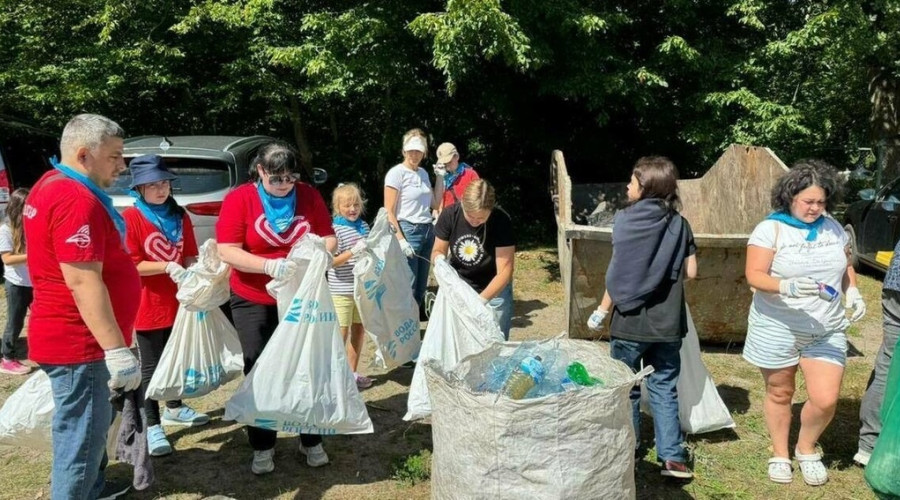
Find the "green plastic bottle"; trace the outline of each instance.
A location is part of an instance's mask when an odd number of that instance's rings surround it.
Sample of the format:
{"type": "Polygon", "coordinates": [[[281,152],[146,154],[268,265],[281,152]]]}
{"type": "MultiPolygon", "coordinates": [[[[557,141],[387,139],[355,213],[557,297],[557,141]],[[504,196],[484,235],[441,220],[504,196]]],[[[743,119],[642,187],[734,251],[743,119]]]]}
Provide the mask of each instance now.
{"type": "Polygon", "coordinates": [[[585,367],[579,362],[574,362],[569,364],[566,371],[569,379],[576,384],[583,386],[599,386],[603,387],[604,385],[603,381],[590,375],[585,367]]]}

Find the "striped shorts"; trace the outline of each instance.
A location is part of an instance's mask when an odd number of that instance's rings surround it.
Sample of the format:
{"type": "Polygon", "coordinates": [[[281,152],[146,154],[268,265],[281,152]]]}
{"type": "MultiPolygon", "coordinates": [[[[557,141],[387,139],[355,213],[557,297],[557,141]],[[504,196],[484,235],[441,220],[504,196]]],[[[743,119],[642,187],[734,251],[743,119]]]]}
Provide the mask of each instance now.
{"type": "Polygon", "coordinates": [[[820,360],[845,367],[848,345],[846,336],[843,331],[816,333],[795,332],[788,330],[783,326],[765,318],[760,314],[755,318],[751,318],[742,354],[743,358],[757,367],[768,369],[779,369],[798,365],[801,358],[820,360]]]}

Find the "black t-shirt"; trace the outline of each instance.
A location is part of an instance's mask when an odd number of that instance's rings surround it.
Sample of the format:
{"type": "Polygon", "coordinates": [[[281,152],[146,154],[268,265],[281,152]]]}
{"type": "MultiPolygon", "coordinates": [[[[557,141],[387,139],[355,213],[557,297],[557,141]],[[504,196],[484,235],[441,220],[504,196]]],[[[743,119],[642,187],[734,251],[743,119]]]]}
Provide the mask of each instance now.
{"type": "MultiPolygon", "coordinates": [[[[664,281],[642,307],[623,313],[613,306],[610,328],[611,337],[644,342],[672,342],[684,337],[687,332],[687,319],[684,296],[683,273],[676,279],[664,281]]],[[[696,253],[696,246],[691,227],[685,218],[684,223],[687,242],[685,255],[678,257],[684,259],[696,253]]]]}
{"type": "Polygon", "coordinates": [[[460,203],[456,203],[442,210],[435,227],[435,237],[449,242],[449,263],[459,273],[460,277],[479,293],[484,290],[497,273],[496,262],[496,248],[515,246],[515,240],[509,215],[499,207],[495,207],[485,223],[477,227],[471,226],[465,219],[460,203]]]}

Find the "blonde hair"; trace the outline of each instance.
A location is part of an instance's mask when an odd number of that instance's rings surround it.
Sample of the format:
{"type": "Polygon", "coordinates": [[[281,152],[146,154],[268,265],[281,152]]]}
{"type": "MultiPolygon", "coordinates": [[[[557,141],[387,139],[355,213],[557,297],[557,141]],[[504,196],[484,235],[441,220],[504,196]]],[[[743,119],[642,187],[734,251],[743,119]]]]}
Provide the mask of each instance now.
{"type": "Polygon", "coordinates": [[[340,183],[334,190],[332,194],[332,209],[333,215],[337,216],[341,215],[340,210],[340,204],[342,200],[355,200],[359,202],[360,206],[360,215],[365,214],[365,205],[366,201],[363,192],[356,183],[340,183]]]}
{"type": "Polygon", "coordinates": [[[406,132],[403,136],[401,148],[401,154],[406,153],[403,150],[403,146],[405,146],[410,139],[414,137],[418,137],[422,138],[425,144],[425,148],[424,157],[428,157],[428,139],[423,130],[419,128],[413,128],[406,132]]]}
{"type": "Polygon", "coordinates": [[[465,212],[472,212],[482,210],[493,210],[496,200],[495,191],[491,184],[485,180],[480,178],[471,181],[465,190],[460,201],[462,207],[465,212]]]}

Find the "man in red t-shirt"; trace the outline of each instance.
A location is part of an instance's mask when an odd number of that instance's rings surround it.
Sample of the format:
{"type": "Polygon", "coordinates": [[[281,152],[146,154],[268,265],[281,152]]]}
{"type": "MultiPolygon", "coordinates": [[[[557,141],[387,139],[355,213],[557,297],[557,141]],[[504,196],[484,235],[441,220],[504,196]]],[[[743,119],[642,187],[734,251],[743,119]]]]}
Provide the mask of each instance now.
{"type": "Polygon", "coordinates": [[[26,201],[23,224],[28,248],[28,265],[33,280],[34,298],[28,336],[30,358],[39,363],[50,379],[56,409],[52,424],[53,458],[51,480],[51,498],[89,499],[125,492],[121,489],[104,491],[105,445],[113,413],[109,391],[130,391],[140,387],[139,363],[129,349],[140,296],[140,282],[135,268],[124,248],[124,221],[102,189],[110,186],[124,169],[122,130],[115,122],[99,115],[83,114],[73,118],[63,130],[60,147],[63,160],[37,182],[26,201]]]}

